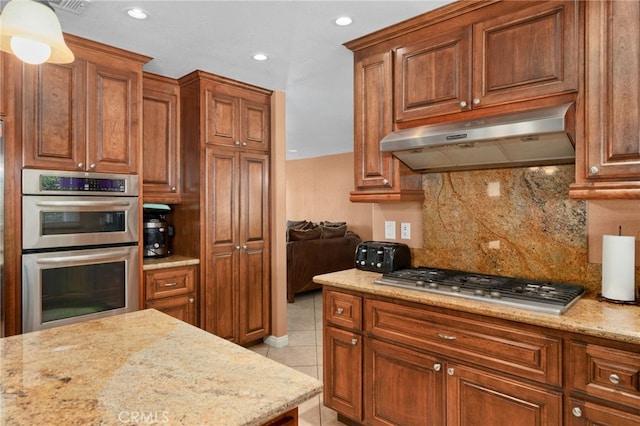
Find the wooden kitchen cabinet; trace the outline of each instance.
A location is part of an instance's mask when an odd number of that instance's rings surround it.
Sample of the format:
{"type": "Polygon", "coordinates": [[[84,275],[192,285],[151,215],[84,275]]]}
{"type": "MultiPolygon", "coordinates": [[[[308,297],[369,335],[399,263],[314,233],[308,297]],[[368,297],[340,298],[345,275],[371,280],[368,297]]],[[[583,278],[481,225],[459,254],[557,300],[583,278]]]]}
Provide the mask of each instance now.
{"type": "Polygon", "coordinates": [[[23,167],[30,168],[111,173],[138,173],[139,166],[142,129],[141,125],[142,109],[142,67],[150,58],[66,34],[65,39],[77,58],[70,64],[43,64],[39,66],[23,64],[22,130],[23,134],[23,167]]]}
{"type": "Polygon", "coordinates": [[[570,197],[585,199],[640,198],[640,106],[640,93],[637,89],[640,84],[640,77],[637,71],[640,65],[640,3],[620,1],[585,2],[585,30],[584,115],[578,115],[577,129],[580,142],[576,147],[576,182],[570,188],[570,197]]]}
{"type": "Polygon", "coordinates": [[[207,91],[206,108],[206,143],[247,148],[264,151],[270,151],[270,96],[269,94],[232,86],[222,83],[214,82],[210,91],[207,91]]]}
{"type": "Polygon", "coordinates": [[[206,153],[207,187],[206,196],[207,215],[209,220],[206,226],[205,272],[204,303],[204,329],[240,344],[255,341],[267,335],[269,330],[269,307],[270,295],[268,231],[269,227],[268,198],[268,183],[269,163],[267,154],[259,152],[242,152],[233,149],[207,148],[206,153]]]}
{"type": "Polygon", "coordinates": [[[568,426],[636,426],[640,423],[640,415],[626,412],[622,410],[583,400],[572,398],[569,400],[570,406],[570,414],[568,414],[565,424],[568,426]]]}
{"type": "Polygon", "coordinates": [[[145,202],[154,202],[171,204],[180,202],[180,165],[179,117],[180,113],[179,94],[179,86],[177,80],[146,72],[143,75],[143,186],[143,193],[145,202]]]}
{"type": "Polygon", "coordinates": [[[379,141],[392,130],[392,115],[391,90],[392,80],[390,51],[380,53],[356,52],[354,68],[355,101],[354,106],[354,121],[355,125],[354,136],[355,189],[350,195],[350,201],[355,202],[400,201],[424,200],[424,194],[421,188],[421,175],[412,172],[390,153],[380,153],[379,141]]]}
{"type": "Polygon", "coordinates": [[[159,310],[183,321],[197,326],[197,275],[198,267],[194,265],[170,267],[152,270],[144,271],[145,299],[146,308],[153,308],[159,310]]]}
{"type": "Polygon", "coordinates": [[[578,92],[578,7],[575,1],[553,2],[502,3],[479,10],[471,17],[462,16],[422,29],[423,36],[418,42],[395,49],[394,77],[395,122],[400,122],[531,100],[565,93],[578,92]],[[464,25],[471,18],[472,25],[464,25]]]}

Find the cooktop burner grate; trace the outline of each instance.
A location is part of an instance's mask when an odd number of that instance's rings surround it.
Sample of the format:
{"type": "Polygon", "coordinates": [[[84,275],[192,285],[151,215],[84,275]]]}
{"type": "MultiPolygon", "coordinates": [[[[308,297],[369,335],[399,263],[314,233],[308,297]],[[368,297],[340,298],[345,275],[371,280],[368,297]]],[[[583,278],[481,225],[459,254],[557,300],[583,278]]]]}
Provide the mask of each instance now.
{"type": "Polygon", "coordinates": [[[386,273],[375,283],[465,298],[539,311],[559,314],[565,312],[584,292],[584,287],[577,285],[525,279],[521,279],[451,270],[425,267],[411,268],[386,273]]]}

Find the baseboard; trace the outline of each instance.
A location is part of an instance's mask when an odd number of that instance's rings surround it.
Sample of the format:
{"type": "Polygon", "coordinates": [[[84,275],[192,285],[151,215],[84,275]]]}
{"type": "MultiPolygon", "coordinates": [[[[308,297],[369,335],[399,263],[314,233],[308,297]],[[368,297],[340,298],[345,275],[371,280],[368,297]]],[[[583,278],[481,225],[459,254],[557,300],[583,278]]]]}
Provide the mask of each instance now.
{"type": "Polygon", "coordinates": [[[264,343],[270,345],[270,346],[278,348],[287,346],[289,342],[288,335],[280,336],[278,337],[271,335],[263,339],[264,343]]]}

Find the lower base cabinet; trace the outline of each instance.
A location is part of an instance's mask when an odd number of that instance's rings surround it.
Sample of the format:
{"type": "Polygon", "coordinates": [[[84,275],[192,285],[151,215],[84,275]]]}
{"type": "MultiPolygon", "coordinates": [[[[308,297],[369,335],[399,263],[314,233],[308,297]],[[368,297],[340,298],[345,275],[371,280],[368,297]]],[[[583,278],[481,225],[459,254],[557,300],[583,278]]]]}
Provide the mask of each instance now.
{"type": "Polygon", "coordinates": [[[197,311],[196,306],[197,282],[197,266],[193,265],[173,267],[144,271],[145,291],[145,307],[156,309],[187,323],[197,326],[197,311]]]}
{"type": "Polygon", "coordinates": [[[323,291],[324,319],[324,404],[338,412],[339,419],[348,424],[411,426],[480,426],[495,425],[526,426],[587,425],[614,426],[640,425],[640,348],[635,345],[595,338],[576,339],[576,334],[430,307],[352,291],[335,290],[325,284],[323,291]]]}

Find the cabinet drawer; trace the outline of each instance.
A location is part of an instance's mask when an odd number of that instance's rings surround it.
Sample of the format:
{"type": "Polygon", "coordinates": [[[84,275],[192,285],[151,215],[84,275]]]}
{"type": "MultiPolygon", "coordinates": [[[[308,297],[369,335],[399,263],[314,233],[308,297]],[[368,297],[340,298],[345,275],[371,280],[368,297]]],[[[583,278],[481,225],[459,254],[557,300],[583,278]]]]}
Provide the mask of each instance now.
{"type": "Polygon", "coordinates": [[[570,366],[571,370],[570,383],[573,390],[580,391],[592,396],[636,407],[640,407],[640,353],[636,351],[625,351],[598,345],[572,341],[570,345],[570,366]]]}
{"type": "Polygon", "coordinates": [[[177,268],[171,268],[149,271],[145,271],[146,300],[175,296],[189,293],[195,291],[195,267],[181,267],[177,268]]]}
{"type": "Polygon", "coordinates": [[[362,330],[362,297],[328,290],[324,292],[324,299],[323,303],[324,317],[325,321],[333,324],[339,326],[354,330],[362,330]]]}
{"type": "Polygon", "coordinates": [[[547,336],[542,334],[509,326],[464,318],[386,302],[366,299],[365,304],[365,330],[367,334],[401,343],[446,357],[469,361],[481,366],[516,375],[540,382],[555,385],[561,385],[562,346],[561,339],[547,336]]]}

